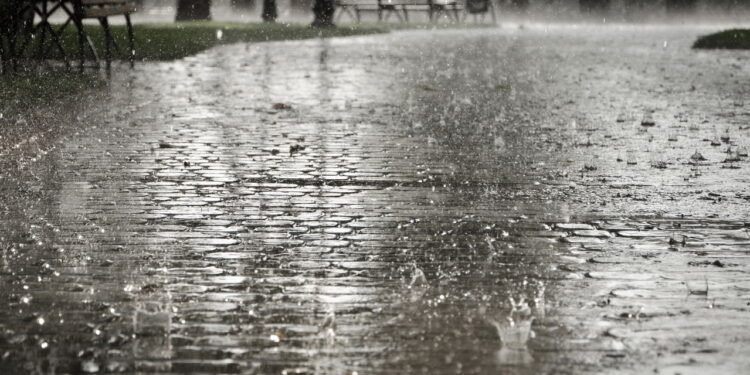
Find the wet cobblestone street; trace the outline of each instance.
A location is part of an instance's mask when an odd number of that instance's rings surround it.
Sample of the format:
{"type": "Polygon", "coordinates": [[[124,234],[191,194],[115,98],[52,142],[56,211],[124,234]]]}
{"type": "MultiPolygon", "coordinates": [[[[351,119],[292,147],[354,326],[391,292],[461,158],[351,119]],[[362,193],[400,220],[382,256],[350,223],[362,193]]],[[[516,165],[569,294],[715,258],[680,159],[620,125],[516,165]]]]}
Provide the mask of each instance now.
{"type": "Polygon", "coordinates": [[[750,55],[746,52],[695,52],[688,47],[703,30],[677,27],[530,26],[519,28],[395,32],[385,36],[221,46],[181,61],[137,64],[134,70],[116,69],[100,101],[85,108],[60,109],[61,130],[3,147],[0,187],[0,302],[0,374],[122,373],[269,374],[423,374],[745,373],[750,366],[750,240],[748,150],[750,146],[750,55]]]}

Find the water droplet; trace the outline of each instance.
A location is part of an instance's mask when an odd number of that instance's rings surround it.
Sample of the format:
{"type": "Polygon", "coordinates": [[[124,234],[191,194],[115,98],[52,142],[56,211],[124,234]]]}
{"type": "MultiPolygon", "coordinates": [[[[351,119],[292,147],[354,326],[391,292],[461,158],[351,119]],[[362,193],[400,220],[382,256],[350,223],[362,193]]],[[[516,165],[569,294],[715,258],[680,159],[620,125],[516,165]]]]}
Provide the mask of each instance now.
{"type": "Polygon", "coordinates": [[[692,155],[691,155],[690,159],[694,161],[705,161],[707,160],[701,153],[696,150],[694,154],[692,155]]]}
{"type": "Polygon", "coordinates": [[[506,148],[506,143],[504,139],[500,136],[496,136],[494,139],[493,144],[494,147],[497,152],[501,152],[505,150],[506,148]]]}
{"type": "Polygon", "coordinates": [[[335,329],[335,312],[332,307],[324,318],[323,322],[321,323],[320,328],[322,330],[331,330],[335,329]]]}
{"type": "Polygon", "coordinates": [[[100,369],[98,364],[92,360],[86,360],[81,363],[81,371],[85,373],[95,373],[99,372],[99,368],[100,369]]]}
{"type": "Polygon", "coordinates": [[[426,277],[423,271],[417,267],[415,266],[411,281],[409,285],[410,288],[425,286],[427,285],[427,282],[426,277]]]}

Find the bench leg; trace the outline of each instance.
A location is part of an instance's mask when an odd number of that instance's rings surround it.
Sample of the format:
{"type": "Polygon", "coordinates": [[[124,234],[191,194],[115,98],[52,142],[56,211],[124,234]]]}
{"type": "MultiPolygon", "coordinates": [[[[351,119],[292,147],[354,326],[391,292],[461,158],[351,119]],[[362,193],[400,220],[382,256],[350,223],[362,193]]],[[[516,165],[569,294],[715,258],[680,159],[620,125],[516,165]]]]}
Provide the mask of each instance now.
{"type": "Polygon", "coordinates": [[[79,70],[83,73],[85,58],[85,47],[86,37],[85,32],[83,28],[82,20],[74,15],[74,23],[76,27],[78,32],[79,52],[79,70]]]}
{"type": "Polygon", "coordinates": [[[343,15],[345,14],[349,16],[353,21],[359,22],[359,17],[356,8],[348,6],[343,6],[338,8],[339,9],[338,16],[335,18],[337,23],[338,22],[342,20],[340,19],[343,19],[343,15]]]}
{"type": "Polygon", "coordinates": [[[46,39],[46,33],[47,29],[43,26],[40,31],[41,31],[41,35],[39,37],[37,41],[38,45],[37,46],[37,57],[39,58],[43,58],[44,52],[44,46],[46,39]]]}
{"type": "Polygon", "coordinates": [[[110,70],[111,66],[112,48],[112,38],[108,20],[106,17],[103,17],[98,19],[103,28],[104,34],[105,44],[105,48],[106,70],[110,70]]]}
{"type": "Polygon", "coordinates": [[[134,68],[135,57],[134,34],[133,28],[130,16],[130,14],[125,14],[125,18],[127,27],[128,38],[129,48],[128,52],[129,54],[129,61],[131,69],[134,68]]]}
{"type": "Polygon", "coordinates": [[[336,10],[334,10],[334,19],[336,23],[340,22],[340,20],[344,11],[343,9],[339,8],[338,10],[338,14],[336,17],[336,10]]]}
{"type": "Polygon", "coordinates": [[[33,3],[34,10],[40,17],[40,21],[37,26],[41,32],[41,37],[40,35],[37,41],[37,58],[43,58],[44,49],[44,45],[46,38],[47,25],[49,24],[48,20],[47,7],[47,2],[45,1],[41,3],[41,10],[39,9],[33,3]]]}
{"type": "Polygon", "coordinates": [[[63,59],[67,64],[66,55],[61,43],[59,36],[68,24],[67,21],[56,31],[49,22],[49,15],[59,8],[55,7],[49,9],[47,3],[43,1],[41,11],[37,8],[32,9],[40,16],[40,21],[37,27],[41,32],[41,35],[38,39],[37,52],[38,57],[45,60],[49,55],[52,49],[56,46],[63,59]],[[49,33],[49,46],[45,46],[47,39],[47,33],[49,33]]]}

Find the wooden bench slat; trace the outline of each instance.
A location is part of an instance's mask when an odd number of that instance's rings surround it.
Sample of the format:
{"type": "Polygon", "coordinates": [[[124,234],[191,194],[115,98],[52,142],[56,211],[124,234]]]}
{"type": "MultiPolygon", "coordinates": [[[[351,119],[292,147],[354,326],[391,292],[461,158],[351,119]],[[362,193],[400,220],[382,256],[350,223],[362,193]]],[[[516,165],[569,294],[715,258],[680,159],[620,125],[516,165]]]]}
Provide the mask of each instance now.
{"type": "Polygon", "coordinates": [[[132,2],[129,0],[81,0],[81,4],[84,6],[110,5],[130,5],[128,4],[132,2]]]}
{"type": "MultiPolygon", "coordinates": [[[[378,11],[378,21],[387,20],[391,15],[395,15],[399,20],[409,22],[409,12],[426,11],[428,14],[431,22],[442,16],[446,16],[450,19],[460,23],[459,11],[465,11],[465,7],[463,1],[459,0],[336,0],[336,7],[341,9],[338,14],[340,19],[343,14],[347,14],[358,22],[360,21],[360,13],[364,11],[378,11]]],[[[491,9],[487,6],[483,13],[491,9]]],[[[494,21],[494,9],[492,15],[494,21]]],[[[488,2],[492,0],[484,0],[488,2]]]]}
{"type": "Polygon", "coordinates": [[[382,0],[379,2],[376,0],[340,0],[336,2],[337,6],[350,6],[354,7],[371,6],[376,7],[380,5],[383,6],[393,5],[404,6],[418,6],[441,5],[460,5],[458,0],[382,0]]]}
{"type": "Polygon", "coordinates": [[[134,6],[128,5],[122,5],[120,6],[110,6],[98,8],[93,7],[91,8],[86,8],[82,9],[81,18],[99,18],[111,16],[116,15],[120,15],[133,13],[137,10],[134,6]]]}
{"type": "Polygon", "coordinates": [[[430,5],[431,1],[427,0],[382,0],[381,3],[383,5],[400,5],[398,6],[407,5],[424,5],[422,6],[430,5]]]}

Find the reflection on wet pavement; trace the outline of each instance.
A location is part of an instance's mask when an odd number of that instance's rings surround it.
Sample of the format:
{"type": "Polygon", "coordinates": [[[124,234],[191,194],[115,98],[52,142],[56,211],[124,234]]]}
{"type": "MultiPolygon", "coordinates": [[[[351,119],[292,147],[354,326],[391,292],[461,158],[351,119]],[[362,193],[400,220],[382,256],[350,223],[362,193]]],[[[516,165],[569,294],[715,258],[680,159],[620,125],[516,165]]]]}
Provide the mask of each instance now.
{"type": "Polygon", "coordinates": [[[110,91],[111,108],[81,122],[81,133],[68,135],[36,162],[5,175],[1,238],[4,309],[0,311],[0,368],[19,373],[114,372],[171,373],[564,373],[722,370],[737,373],[747,365],[746,341],[749,232],[742,204],[748,202],[746,160],[738,151],[749,145],[742,79],[748,76],[747,55],[694,53],[686,48],[693,37],[680,28],[615,29],[539,28],[520,30],[428,31],[349,39],[224,46],[175,63],[146,64],[115,74],[110,91]],[[698,150],[706,160],[698,162],[690,158],[698,150]]]}

